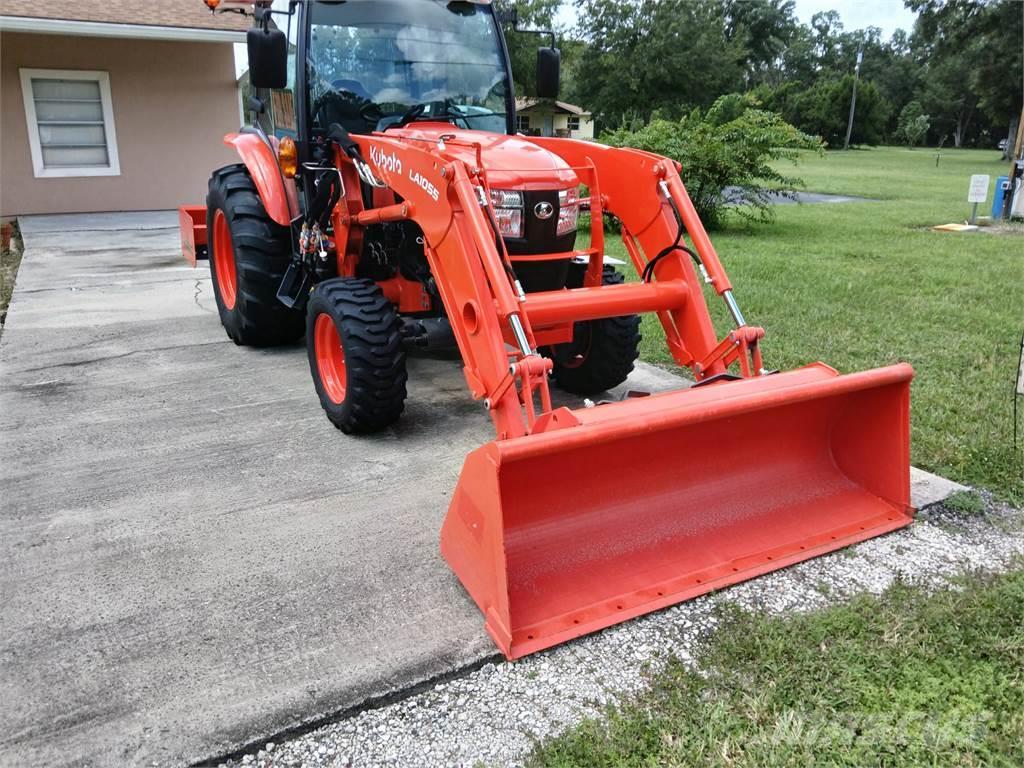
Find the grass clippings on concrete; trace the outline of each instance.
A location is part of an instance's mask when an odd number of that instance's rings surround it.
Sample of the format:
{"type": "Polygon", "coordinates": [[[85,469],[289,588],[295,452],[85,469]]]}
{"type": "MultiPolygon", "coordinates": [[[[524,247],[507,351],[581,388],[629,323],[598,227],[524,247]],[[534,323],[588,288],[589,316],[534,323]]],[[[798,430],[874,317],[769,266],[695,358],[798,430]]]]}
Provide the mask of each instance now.
{"type": "Polygon", "coordinates": [[[10,247],[0,249],[0,333],[5,324],[8,310],[12,296],[17,273],[20,265],[23,249],[16,222],[12,231],[10,247]]]}

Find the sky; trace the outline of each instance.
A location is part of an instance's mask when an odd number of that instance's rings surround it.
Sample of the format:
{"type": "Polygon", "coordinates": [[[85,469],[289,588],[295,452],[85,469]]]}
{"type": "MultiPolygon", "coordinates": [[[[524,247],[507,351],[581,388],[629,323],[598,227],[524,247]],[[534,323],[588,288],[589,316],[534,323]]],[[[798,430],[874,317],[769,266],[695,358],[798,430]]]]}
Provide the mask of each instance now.
{"type": "MultiPolygon", "coordinates": [[[[812,16],[819,11],[838,10],[845,29],[853,30],[876,25],[882,30],[883,37],[887,39],[899,27],[910,33],[916,15],[905,8],[902,0],[795,0],[795,9],[798,19],[804,23],[809,23],[812,16]]],[[[558,19],[562,24],[571,25],[575,17],[575,10],[570,2],[564,2],[558,19]]]]}
{"type": "MultiPolygon", "coordinates": [[[[905,8],[902,0],[795,0],[795,9],[798,19],[804,23],[809,23],[812,16],[819,11],[838,10],[845,29],[853,30],[871,26],[878,26],[882,31],[883,38],[888,39],[897,28],[901,28],[910,33],[916,15],[905,8]]],[[[559,22],[567,27],[575,20],[575,10],[571,2],[564,0],[559,15],[559,22]]],[[[236,45],[236,71],[239,76],[247,66],[244,45],[236,45]]]]}
{"type": "Polygon", "coordinates": [[[902,0],[795,0],[796,14],[801,22],[808,23],[814,14],[821,11],[835,10],[839,12],[845,30],[853,30],[873,26],[881,28],[884,37],[888,38],[896,29],[901,28],[910,33],[917,15],[905,8],[902,0]]]}

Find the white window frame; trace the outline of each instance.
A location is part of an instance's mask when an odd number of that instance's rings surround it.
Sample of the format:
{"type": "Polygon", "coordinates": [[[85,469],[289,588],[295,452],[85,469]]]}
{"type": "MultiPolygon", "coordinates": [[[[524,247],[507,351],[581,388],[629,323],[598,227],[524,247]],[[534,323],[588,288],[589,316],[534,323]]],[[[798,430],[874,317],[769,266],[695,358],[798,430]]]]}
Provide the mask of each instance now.
{"type": "Polygon", "coordinates": [[[36,178],[53,178],[119,176],[120,170],[109,76],[107,71],[38,69],[19,69],[31,155],[36,178]],[[46,168],[43,159],[32,84],[32,79],[59,79],[99,82],[108,158],[108,166],[46,168]]]}
{"type": "Polygon", "coordinates": [[[529,114],[516,114],[517,126],[517,131],[523,132],[531,130],[531,122],[529,114]],[[526,125],[524,127],[521,123],[525,121],[526,125]]]}
{"type": "Polygon", "coordinates": [[[579,115],[571,115],[567,117],[567,129],[570,131],[578,131],[581,129],[582,121],[579,115]],[[575,119],[576,123],[575,127],[573,127],[572,123],[575,119]]]}

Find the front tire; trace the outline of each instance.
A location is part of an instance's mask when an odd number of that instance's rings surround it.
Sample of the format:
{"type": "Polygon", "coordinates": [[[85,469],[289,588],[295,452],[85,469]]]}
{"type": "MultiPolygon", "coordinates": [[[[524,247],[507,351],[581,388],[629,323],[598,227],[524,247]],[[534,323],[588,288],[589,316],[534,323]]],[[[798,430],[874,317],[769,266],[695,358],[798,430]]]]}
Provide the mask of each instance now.
{"type": "MultiPolygon", "coordinates": [[[[558,386],[568,392],[580,395],[591,395],[613,388],[626,380],[639,355],[640,319],[638,315],[623,316],[578,322],[574,326],[572,342],[546,348],[543,353],[553,360],[553,376],[558,386]]],[[[602,281],[604,285],[622,284],[625,278],[610,266],[604,266],[602,281]]]]}
{"type": "Polygon", "coordinates": [[[307,308],[306,329],[307,349],[311,373],[317,394],[329,420],[345,433],[368,433],[381,430],[397,421],[404,408],[407,378],[405,352],[402,344],[401,325],[395,309],[372,280],[357,278],[334,278],[318,284],[312,293],[307,308]]]}
{"type": "Polygon", "coordinates": [[[271,219],[262,204],[254,183],[244,165],[236,164],[215,171],[210,180],[207,201],[209,260],[215,296],[221,322],[228,336],[238,345],[264,347],[290,343],[303,334],[304,326],[302,314],[285,307],[277,298],[277,292],[290,261],[290,242],[288,230],[271,219]]]}

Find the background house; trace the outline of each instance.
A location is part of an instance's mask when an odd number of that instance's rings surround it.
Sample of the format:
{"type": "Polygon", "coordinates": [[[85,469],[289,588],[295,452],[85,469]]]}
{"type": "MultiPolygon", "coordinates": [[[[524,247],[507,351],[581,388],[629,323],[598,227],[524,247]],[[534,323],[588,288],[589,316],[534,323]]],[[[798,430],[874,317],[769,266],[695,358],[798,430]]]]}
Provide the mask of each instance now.
{"type": "Polygon", "coordinates": [[[519,132],[530,135],[551,136],[584,139],[592,139],[594,135],[594,127],[591,113],[578,106],[559,101],[540,100],[531,98],[516,98],[517,128],[519,132]]]}
{"type": "Polygon", "coordinates": [[[240,127],[241,115],[232,44],[243,41],[250,20],[236,14],[211,14],[199,0],[167,0],[119,3],[108,0],[4,0],[0,8],[0,216],[41,213],[165,209],[204,200],[210,170],[231,162],[235,154],[221,144],[223,135],[240,127]]]}

